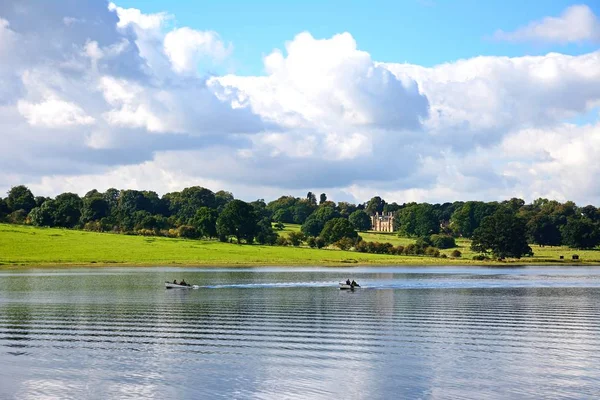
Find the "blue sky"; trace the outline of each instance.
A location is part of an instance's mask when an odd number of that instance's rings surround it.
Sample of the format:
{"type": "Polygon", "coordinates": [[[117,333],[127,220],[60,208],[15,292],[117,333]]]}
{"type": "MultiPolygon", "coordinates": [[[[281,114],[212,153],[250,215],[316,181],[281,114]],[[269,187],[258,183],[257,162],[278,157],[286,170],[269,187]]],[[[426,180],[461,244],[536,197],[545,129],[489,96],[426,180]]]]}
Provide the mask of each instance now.
{"type": "Polygon", "coordinates": [[[541,197],[600,205],[600,4],[600,0],[583,2],[510,0],[300,1],[231,1],[99,0],[94,1],[56,0],[49,9],[47,0],[1,0],[0,7],[0,131],[4,151],[0,161],[0,194],[15,185],[26,184],[37,194],[53,196],[68,191],[83,194],[94,188],[102,191],[109,188],[154,190],[161,194],[196,185],[232,192],[237,198],[271,200],[282,195],[304,196],[308,191],[327,194],[334,201],[364,202],[375,195],[400,203],[413,201],[500,200],[518,196],[528,201],[541,197]]]}
{"type": "MultiPolygon", "coordinates": [[[[540,55],[555,51],[576,55],[588,52],[596,48],[592,43],[574,44],[509,43],[492,39],[495,30],[512,31],[530,22],[548,16],[557,16],[570,5],[581,3],[564,0],[510,0],[500,1],[454,0],[350,1],[346,0],[264,1],[225,0],[219,1],[122,0],[117,3],[123,8],[135,7],[146,13],[166,12],[174,16],[171,22],[175,27],[187,26],[200,30],[212,30],[219,33],[223,41],[232,43],[234,47],[232,58],[236,75],[255,75],[263,73],[262,56],[269,54],[275,48],[284,49],[284,43],[303,31],[307,31],[317,38],[328,38],[340,32],[351,32],[360,49],[368,51],[374,60],[384,62],[405,62],[427,66],[483,55],[505,56],[540,55]]],[[[596,14],[600,14],[600,1],[591,1],[586,3],[596,14]]]]}

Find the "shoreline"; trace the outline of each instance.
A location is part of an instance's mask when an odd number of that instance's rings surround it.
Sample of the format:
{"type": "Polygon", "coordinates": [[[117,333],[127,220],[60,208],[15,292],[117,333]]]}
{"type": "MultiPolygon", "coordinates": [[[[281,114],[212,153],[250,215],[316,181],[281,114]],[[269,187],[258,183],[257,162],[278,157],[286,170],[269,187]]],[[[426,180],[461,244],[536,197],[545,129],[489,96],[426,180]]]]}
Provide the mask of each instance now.
{"type": "Polygon", "coordinates": [[[414,260],[398,263],[380,262],[376,263],[360,262],[342,262],[304,263],[291,263],[287,264],[266,262],[241,263],[223,262],[170,262],[61,262],[55,262],[0,263],[0,270],[36,268],[117,268],[121,267],[132,268],[166,267],[197,268],[259,268],[263,267],[296,268],[349,268],[404,267],[450,267],[454,266],[467,267],[526,267],[530,266],[569,267],[583,266],[588,267],[600,267],[600,261],[561,262],[556,260],[535,260],[524,262],[519,260],[502,262],[496,261],[485,262],[472,260],[463,260],[457,259],[450,262],[445,261],[439,263],[439,259],[432,259],[431,262],[414,262],[414,260]]]}

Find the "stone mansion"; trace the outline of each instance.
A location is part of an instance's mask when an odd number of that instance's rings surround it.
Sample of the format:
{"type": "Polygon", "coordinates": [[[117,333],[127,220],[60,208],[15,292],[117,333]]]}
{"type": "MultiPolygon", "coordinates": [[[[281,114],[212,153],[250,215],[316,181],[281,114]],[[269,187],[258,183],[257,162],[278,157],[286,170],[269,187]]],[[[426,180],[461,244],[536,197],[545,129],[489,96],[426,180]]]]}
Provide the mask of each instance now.
{"type": "Polygon", "coordinates": [[[392,212],[385,213],[381,213],[377,212],[376,214],[371,216],[371,228],[373,231],[386,232],[394,232],[394,217],[392,212]]]}

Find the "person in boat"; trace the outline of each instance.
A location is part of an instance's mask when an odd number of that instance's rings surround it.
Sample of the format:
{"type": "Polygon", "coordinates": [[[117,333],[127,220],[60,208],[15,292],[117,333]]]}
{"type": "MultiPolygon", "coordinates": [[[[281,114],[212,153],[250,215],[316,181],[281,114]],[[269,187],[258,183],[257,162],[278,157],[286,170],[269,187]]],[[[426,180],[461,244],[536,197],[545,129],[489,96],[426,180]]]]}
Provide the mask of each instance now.
{"type": "Polygon", "coordinates": [[[185,280],[182,280],[180,283],[180,285],[187,286],[187,282],[186,284],[185,280]]]}
{"type": "Polygon", "coordinates": [[[175,280],[174,279],[173,284],[177,284],[177,281],[175,280]]]}
{"type": "Polygon", "coordinates": [[[348,278],[346,282],[347,285],[351,285],[351,282],[348,278]]]}
{"type": "Polygon", "coordinates": [[[349,284],[353,287],[359,286],[358,285],[353,279],[352,282],[349,284]]]}

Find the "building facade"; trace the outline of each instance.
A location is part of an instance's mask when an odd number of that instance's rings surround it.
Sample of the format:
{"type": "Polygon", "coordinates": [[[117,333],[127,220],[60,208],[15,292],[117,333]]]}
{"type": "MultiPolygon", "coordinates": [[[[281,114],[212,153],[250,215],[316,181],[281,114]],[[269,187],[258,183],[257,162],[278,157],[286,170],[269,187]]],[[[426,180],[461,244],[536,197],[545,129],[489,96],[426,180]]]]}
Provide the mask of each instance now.
{"type": "Polygon", "coordinates": [[[394,232],[394,217],[392,212],[386,213],[381,212],[381,214],[377,212],[376,214],[371,216],[371,228],[373,231],[384,232],[394,232]]]}

